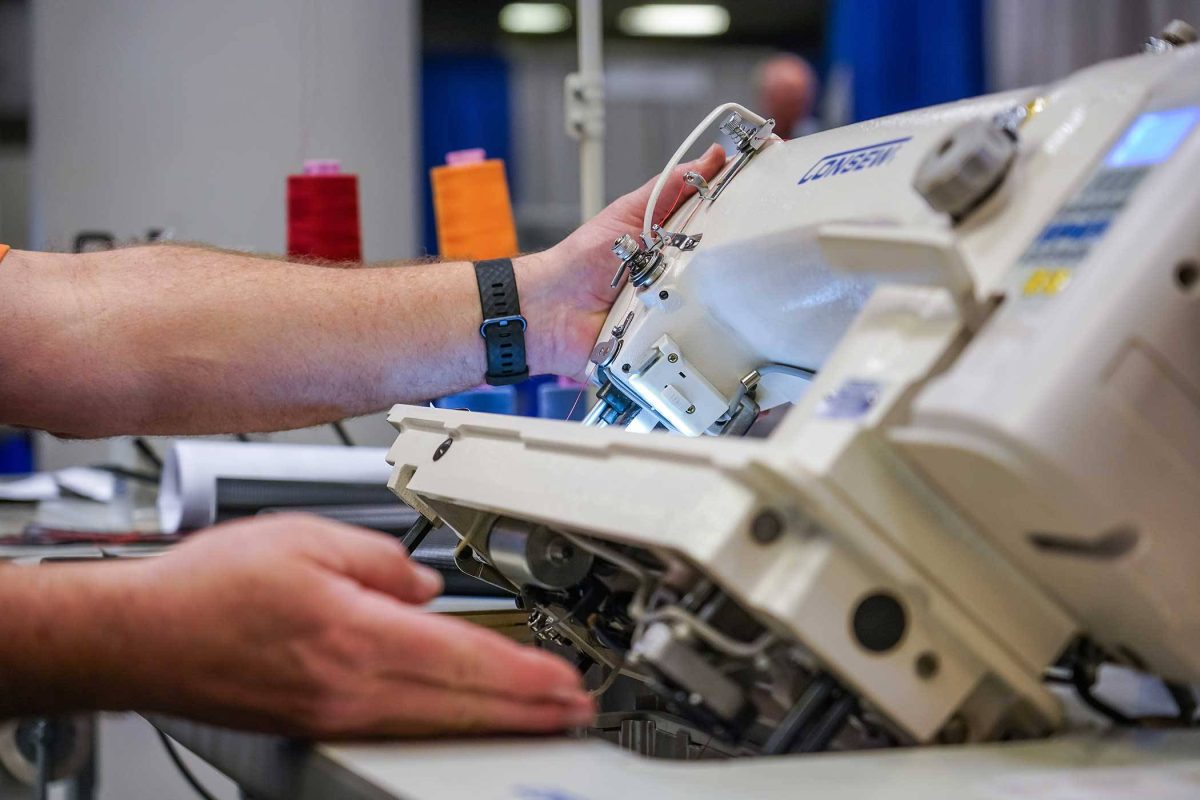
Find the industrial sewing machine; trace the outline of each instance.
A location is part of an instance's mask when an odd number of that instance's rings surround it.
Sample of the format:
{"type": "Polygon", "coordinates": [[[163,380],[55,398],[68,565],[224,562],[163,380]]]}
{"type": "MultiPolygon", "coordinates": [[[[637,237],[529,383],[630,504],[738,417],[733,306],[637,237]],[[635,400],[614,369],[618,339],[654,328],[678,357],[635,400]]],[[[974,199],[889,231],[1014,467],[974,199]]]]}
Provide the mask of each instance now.
{"type": "Polygon", "coordinates": [[[433,522],[454,529],[461,569],[520,594],[538,638],[576,658],[606,690],[596,734],[648,753],[681,757],[790,753],[898,744],[969,742],[1043,736],[1065,725],[1056,682],[1116,721],[1130,721],[1093,691],[1100,664],[1121,663],[1162,680],[1184,725],[1196,715],[1189,683],[1200,680],[1200,354],[1200,134],[1200,50],[1189,27],[1173,24],[1138,56],[1094,66],[1053,85],[928,108],[784,142],[771,135],[772,123],[741,107],[721,106],[681,145],[654,192],[692,144],[718,122],[735,151],[714,181],[688,176],[697,193],[666,220],[652,219],[613,246],[625,285],[591,355],[599,399],[584,425],[406,406],[393,408],[392,489],[433,522]],[[782,419],[766,437],[753,435],[763,413],[782,419]]]}

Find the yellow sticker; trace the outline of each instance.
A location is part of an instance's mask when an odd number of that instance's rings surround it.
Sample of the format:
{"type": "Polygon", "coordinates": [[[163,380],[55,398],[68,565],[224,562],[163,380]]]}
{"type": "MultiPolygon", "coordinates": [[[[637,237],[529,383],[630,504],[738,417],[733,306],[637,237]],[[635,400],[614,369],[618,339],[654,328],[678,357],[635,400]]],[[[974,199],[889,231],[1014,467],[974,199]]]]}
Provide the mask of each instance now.
{"type": "Polygon", "coordinates": [[[1047,294],[1057,294],[1064,290],[1070,282],[1072,270],[1065,268],[1060,268],[1052,272],[1049,284],[1047,288],[1047,294]]]}
{"type": "Polygon", "coordinates": [[[1050,269],[1044,268],[1035,268],[1029,275],[1022,288],[1022,293],[1026,296],[1050,296],[1058,294],[1066,288],[1070,281],[1071,275],[1071,269],[1067,268],[1050,269]]]}

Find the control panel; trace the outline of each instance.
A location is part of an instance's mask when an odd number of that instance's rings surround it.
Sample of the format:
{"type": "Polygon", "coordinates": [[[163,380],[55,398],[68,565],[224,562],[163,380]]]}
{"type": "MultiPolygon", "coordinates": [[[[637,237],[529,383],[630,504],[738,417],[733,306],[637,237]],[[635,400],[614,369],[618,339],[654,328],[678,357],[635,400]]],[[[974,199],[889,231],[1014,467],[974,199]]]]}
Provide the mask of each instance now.
{"type": "Polygon", "coordinates": [[[1045,226],[1017,263],[1013,289],[1019,297],[1032,299],[1054,296],[1066,290],[1076,269],[1101,239],[1113,221],[1125,206],[1140,183],[1154,167],[1170,158],[1200,120],[1200,107],[1188,106],[1166,110],[1145,112],[1137,117],[1106,156],[1096,174],[1072,197],[1068,200],[1045,226]]]}

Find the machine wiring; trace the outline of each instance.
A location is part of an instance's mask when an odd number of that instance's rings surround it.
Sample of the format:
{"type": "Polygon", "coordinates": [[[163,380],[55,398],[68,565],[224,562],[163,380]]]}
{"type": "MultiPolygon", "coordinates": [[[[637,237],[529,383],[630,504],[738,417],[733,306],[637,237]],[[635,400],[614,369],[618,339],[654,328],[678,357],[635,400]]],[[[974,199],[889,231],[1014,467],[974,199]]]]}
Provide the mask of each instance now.
{"type": "MultiPolygon", "coordinates": [[[[1093,642],[1087,639],[1079,639],[1069,650],[1057,666],[1046,671],[1044,678],[1045,682],[1072,686],[1079,700],[1092,710],[1121,727],[1130,727],[1163,721],[1160,717],[1135,717],[1117,708],[1100,697],[1094,692],[1099,676],[1099,667],[1106,662],[1115,663],[1093,642]]],[[[1196,725],[1197,702],[1191,687],[1161,678],[1157,678],[1177,707],[1176,721],[1185,728],[1196,725]]],[[[1133,663],[1134,668],[1143,669],[1139,663],[1133,663]]]]}
{"type": "Polygon", "coordinates": [[[762,376],[768,374],[782,374],[811,382],[817,375],[817,370],[778,362],[770,362],[761,365],[753,370],[740,380],[740,384],[728,408],[727,414],[731,417],[736,413],[743,400],[755,390],[762,376]]]}
{"type": "Polygon", "coordinates": [[[671,218],[678,209],[685,190],[687,186],[686,182],[681,182],[680,188],[670,206],[668,211],[663,215],[661,221],[657,224],[661,225],[665,224],[667,220],[671,218]]]}
{"type": "Polygon", "coordinates": [[[760,375],[771,374],[783,374],[811,381],[817,375],[817,370],[778,362],[773,362],[762,365],[756,370],[760,375]]]}
{"type": "Polygon", "coordinates": [[[133,444],[138,453],[153,465],[160,473],[163,467],[163,460],[145,438],[139,436],[133,438],[133,444]]]}
{"type": "Polygon", "coordinates": [[[768,632],[763,634],[751,642],[740,642],[724,635],[703,621],[679,607],[669,606],[644,613],[638,622],[644,625],[653,621],[666,620],[680,622],[688,626],[692,632],[714,649],[736,658],[750,658],[761,652],[774,640],[774,636],[768,632]]]}
{"type": "Polygon", "coordinates": [[[648,240],[651,234],[654,213],[660,195],[669,177],[701,135],[723,114],[733,111],[759,125],[765,124],[766,120],[757,114],[736,103],[725,103],[718,106],[706,116],[680,145],[659,175],[648,201],[643,220],[643,234],[648,240]]]}
{"type": "Polygon", "coordinates": [[[342,445],[354,448],[355,444],[343,422],[341,421],[335,421],[330,424],[342,445]]]}
{"type": "Polygon", "coordinates": [[[155,727],[155,731],[160,739],[170,759],[183,778],[198,796],[204,800],[217,800],[216,796],[207,790],[185,763],[170,738],[162,731],[155,727]]]}
{"type": "Polygon", "coordinates": [[[625,556],[607,547],[559,530],[559,534],[577,546],[618,566],[634,575],[643,586],[649,581],[649,575],[643,567],[631,558],[625,556]]]}
{"type": "Polygon", "coordinates": [[[614,666],[609,668],[609,671],[602,683],[594,689],[588,691],[589,695],[595,698],[603,696],[613,685],[622,672],[625,667],[625,662],[621,661],[614,666]]]}
{"type": "Polygon", "coordinates": [[[579,404],[587,389],[587,386],[581,386],[579,391],[565,419],[567,421],[571,420],[579,404]]]}

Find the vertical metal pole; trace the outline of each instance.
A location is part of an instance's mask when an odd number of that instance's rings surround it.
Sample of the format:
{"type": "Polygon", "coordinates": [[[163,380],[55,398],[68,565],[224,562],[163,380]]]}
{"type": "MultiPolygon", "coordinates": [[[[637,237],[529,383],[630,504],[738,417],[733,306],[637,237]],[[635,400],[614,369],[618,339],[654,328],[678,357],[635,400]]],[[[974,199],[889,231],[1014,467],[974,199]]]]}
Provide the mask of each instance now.
{"type": "Polygon", "coordinates": [[[603,22],[601,0],[577,0],[578,59],[580,100],[585,109],[585,120],[577,127],[580,146],[581,217],[585,222],[604,208],[603,155],[604,127],[603,74],[602,54],[603,36],[603,22]]]}

